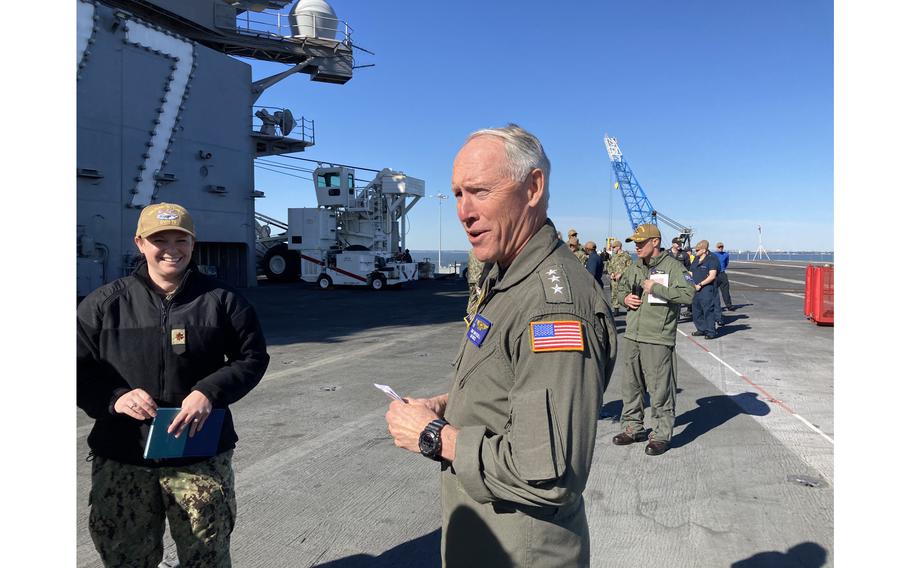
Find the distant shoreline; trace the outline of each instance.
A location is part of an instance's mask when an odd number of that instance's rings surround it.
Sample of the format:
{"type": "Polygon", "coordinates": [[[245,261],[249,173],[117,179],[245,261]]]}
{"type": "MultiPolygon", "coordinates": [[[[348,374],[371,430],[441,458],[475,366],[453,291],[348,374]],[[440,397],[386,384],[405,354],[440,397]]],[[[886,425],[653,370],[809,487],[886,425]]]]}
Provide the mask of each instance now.
{"type": "MultiPolygon", "coordinates": [[[[834,255],[833,251],[767,251],[772,261],[793,261],[823,263],[834,263],[834,255]]],[[[454,264],[458,264],[462,266],[467,262],[468,250],[441,250],[441,262],[442,266],[448,266],[454,264]]],[[[436,264],[440,255],[440,250],[413,249],[410,254],[415,261],[427,261],[436,264]]],[[[737,252],[730,251],[730,260],[739,261],[752,260],[756,255],[755,251],[747,251],[737,252]]],[[[630,251],[627,246],[627,251],[635,258],[634,251],[630,251]]],[[[768,261],[763,253],[762,260],[768,261]]]]}
{"type": "MultiPolygon", "coordinates": [[[[769,250],[768,253],[773,255],[776,254],[788,255],[786,254],[815,255],[834,255],[833,251],[814,251],[810,250],[806,251],[795,251],[769,250]]],[[[424,253],[431,253],[435,256],[437,253],[437,249],[413,249],[411,254],[424,253]]],[[[469,250],[447,249],[441,249],[442,254],[451,253],[467,254],[469,250]]],[[[730,254],[755,254],[755,251],[749,250],[744,250],[740,252],[730,252],[730,254]]]]}

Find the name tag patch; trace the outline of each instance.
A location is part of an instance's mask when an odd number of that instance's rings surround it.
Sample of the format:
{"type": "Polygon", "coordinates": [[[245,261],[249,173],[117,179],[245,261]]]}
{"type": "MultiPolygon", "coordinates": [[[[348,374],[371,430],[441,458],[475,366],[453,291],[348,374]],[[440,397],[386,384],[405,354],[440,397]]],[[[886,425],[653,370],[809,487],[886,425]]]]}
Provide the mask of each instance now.
{"type": "Polygon", "coordinates": [[[584,343],[581,322],[575,321],[537,321],[530,323],[530,329],[531,347],[533,352],[568,351],[584,351],[584,343]]]}
{"type": "Polygon", "coordinates": [[[477,314],[472,321],[467,334],[468,338],[475,346],[480,347],[491,327],[492,323],[481,315],[477,314]]]}

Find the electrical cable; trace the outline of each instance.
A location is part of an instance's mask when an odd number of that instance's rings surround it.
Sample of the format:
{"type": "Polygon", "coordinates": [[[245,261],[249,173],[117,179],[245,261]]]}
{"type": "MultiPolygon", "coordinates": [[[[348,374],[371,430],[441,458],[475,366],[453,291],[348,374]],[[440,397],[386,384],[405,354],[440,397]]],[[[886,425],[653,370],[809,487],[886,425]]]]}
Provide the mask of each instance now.
{"type": "Polygon", "coordinates": [[[255,165],[255,167],[268,171],[300,179],[309,180],[309,178],[293,174],[283,171],[271,169],[267,167],[260,165],[255,165]]]}
{"type": "MultiPolygon", "coordinates": [[[[285,168],[296,171],[300,171],[310,173],[315,173],[314,169],[303,168],[277,162],[268,161],[258,158],[256,163],[261,163],[274,166],[275,167],[285,168]]],[[[374,180],[370,180],[354,177],[355,182],[360,182],[364,184],[369,184],[374,180]]],[[[358,168],[351,166],[342,166],[354,169],[365,169],[363,168],[358,168]]],[[[283,157],[292,157],[290,156],[280,156],[283,157]]],[[[376,170],[367,170],[371,172],[376,170]]],[[[317,162],[322,164],[323,162],[317,162]]]]}
{"type": "Polygon", "coordinates": [[[304,161],[308,161],[322,165],[329,164],[327,165],[338,167],[338,166],[367,171],[371,171],[377,173],[379,173],[383,170],[379,170],[370,168],[354,166],[350,165],[333,163],[322,160],[318,160],[303,158],[295,156],[288,155],[284,155],[281,157],[304,161]]]}

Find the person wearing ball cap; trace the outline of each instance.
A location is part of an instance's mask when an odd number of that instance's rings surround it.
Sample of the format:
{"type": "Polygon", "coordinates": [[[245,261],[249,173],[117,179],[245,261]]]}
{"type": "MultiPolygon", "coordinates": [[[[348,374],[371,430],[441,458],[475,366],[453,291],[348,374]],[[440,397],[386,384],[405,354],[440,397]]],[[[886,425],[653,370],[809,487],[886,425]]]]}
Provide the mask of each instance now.
{"type": "Polygon", "coordinates": [[[612,236],[608,241],[612,242],[612,252],[607,264],[606,270],[608,274],[611,288],[611,306],[614,316],[620,316],[621,297],[619,293],[618,283],[623,273],[632,263],[632,259],[628,252],[623,250],[621,240],[612,236]]]}
{"type": "Polygon", "coordinates": [[[626,445],[645,440],[644,415],[644,398],[646,390],[650,395],[653,426],[645,452],[649,456],[659,455],[669,450],[675,419],[676,376],[674,370],[676,332],[680,306],[691,302],[694,292],[692,285],[687,281],[684,267],[667,252],[660,249],[661,233],[655,224],[642,224],[625,241],[634,242],[638,258],[623,274],[619,282],[619,294],[625,306],[629,309],[621,354],[624,370],[622,378],[622,432],[613,437],[612,442],[617,445],[626,445]]]}
{"type": "Polygon", "coordinates": [[[221,282],[199,272],[192,258],[197,233],[190,213],[175,203],[158,203],[144,207],[139,216],[134,241],[142,257],[133,273],[93,291],[77,306],[77,406],[95,421],[88,439],[92,464],[89,531],[104,566],[156,566],[162,559],[166,518],[182,566],[230,567],[230,538],[236,515],[232,454],[237,438],[229,408],[259,383],[269,363],[264,336],[254,309],[241,295],[221,282]],[[192,438],[203,431],[219,427],[214,455],[196,456],[193,451],[174,458],[146,459],[144,451],[152,420],[162,408],[179,408],[166,430],[176,438],[192,438]],[[223,422],[209,421],[214,409],[224,409],[223,422]]]}

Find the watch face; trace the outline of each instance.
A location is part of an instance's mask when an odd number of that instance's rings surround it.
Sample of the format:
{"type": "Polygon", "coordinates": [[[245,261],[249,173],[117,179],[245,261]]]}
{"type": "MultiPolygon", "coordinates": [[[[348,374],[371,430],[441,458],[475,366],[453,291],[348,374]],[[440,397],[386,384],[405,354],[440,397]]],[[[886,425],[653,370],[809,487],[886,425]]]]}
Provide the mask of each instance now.
{"type": "Polygon", "coordinates": [[[426,455],[436,455],[438,444],[438,437],[433,432],[425,431],[421,433],[419,440],[419,447],[422,453],[426,455]]]}

